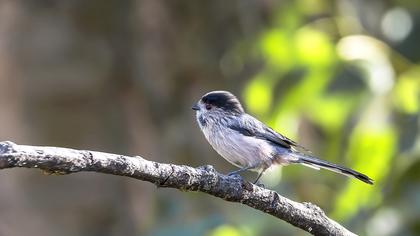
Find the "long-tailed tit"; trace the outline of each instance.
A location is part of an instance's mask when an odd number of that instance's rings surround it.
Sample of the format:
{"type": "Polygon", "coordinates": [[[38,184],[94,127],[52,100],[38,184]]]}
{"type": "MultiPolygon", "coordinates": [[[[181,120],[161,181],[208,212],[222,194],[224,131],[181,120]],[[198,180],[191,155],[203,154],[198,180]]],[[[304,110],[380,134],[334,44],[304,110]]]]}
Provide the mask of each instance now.
{"type": "Polygon", "coordinates": [[[204,95],[192,108],[196,113],[197,122],[204,135],[213,148],[226,160],[241,169],[229,173],[229,175],[237,174],[243,171],[250,170],[258,171],[258,175],[255,183],[260,179],[265,170],[274,164],[279,164],[284,166],[290,164],[302,164],[317,169],[323,168],[337,173],[356,178],[368,184],[373,184],[373,180],[367,176],[354,170],[319,159],[313,156],[304,148],[295,142],[284,136],[278,133],[244,111],[243,107],[235,96],[229,92],[225,91],[213,91],[204,95]]]}

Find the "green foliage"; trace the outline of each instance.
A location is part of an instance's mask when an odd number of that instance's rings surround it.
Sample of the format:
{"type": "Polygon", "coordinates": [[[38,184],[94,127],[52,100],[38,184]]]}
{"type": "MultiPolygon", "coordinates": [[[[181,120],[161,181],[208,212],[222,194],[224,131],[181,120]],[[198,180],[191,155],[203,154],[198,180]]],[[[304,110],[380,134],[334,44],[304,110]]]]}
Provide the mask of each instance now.
{"type": "Polygon", "coordinates": [[[242,230],[229,225],[220,225],[211,232],[210,232],[209,236],[239,236],[243,235],[245,236],[252,235],[250,232],[244,229],[242,230]]]}
{"type": "Polygon", "coordinates": [[[396,145],[396,131],[384,123],[382,127],[377,127],[373,124],[362,124],[355,127],[350,138],[350,144],[348,150],[348,156],[351,161],[350,167],[356,169],[361,172],[366,174],[375,180],[375,186],[367,188],[365,184],[355,181],[349,181],[348,184],[338,196],[334,209],[333,216],[339,219],[347,219],[355,215],[360,208],[371,208],[376,207],[382,203],[382,198],[381,187],[383,187],[382,181],[388,174],[392,165],[391,161],[394,156],[396,145]]]}
{"type": "Polygon", "coordinates": [[[315,142],[324,146],[317,155],[324,159],[338,162],[366,174],[375,180],[375,185],[371,186],[349,178],[346,184],[336,188],[336,195],[332,197],[334,203],[319,203],[329,205],[333,216],[340,220],[351,220],[360,212],[372,211],[384,204],[384,188],[394,162],[397,157],[401,140],[397,121],[392,116],[397,112],[409,115],[418,115],[420,107],[420,67],[409,63],[383,42],[370,36],[361,36],[357,31],[350,35],[339,35],[345,31],[349,34],[358,27],[348,29],[348,24],[340,18],[328,17],[319,22],[304,24],[304,20],[308,15],[325,11],[326,6],[314,8],[306,6],[326,2],[304,0],[291,4],[277,11],[273,26],[264,30],[256,43],[258,49],[257,58],[261,58],[265,63],[263,68],[249,81],[244,90],[244,100],[249,111],[263,119],[276,130],[293,139],[298,139],[298,131],[303,121],[310,122],[311,126],[320,131],[324,138],[315,142]],[[331,28],[332,24],[342,28],[331,28]],[[348,74],[348,67],[352,70],[352,74],[348,74]]]}
{"type": "Polygon", "coordinates": [[[398,79],[394,92],[394,102],[395,108],[403,112],[411,114],[415,114],[419,112],[420,106],[420,66],[416,66],[401,75],[398,79]]]}
{"type": "Polygon", "coordinates": [[[260,114],[266,114],[269,110],[271,106],[272,100],[272,91],[270,87],[270,82],[266,80],[269,79],[262,74],[250,81],[247,87],[244,92],[245,98],[245,102],[247,105],[249,110],[255,113],[260,114]]]}

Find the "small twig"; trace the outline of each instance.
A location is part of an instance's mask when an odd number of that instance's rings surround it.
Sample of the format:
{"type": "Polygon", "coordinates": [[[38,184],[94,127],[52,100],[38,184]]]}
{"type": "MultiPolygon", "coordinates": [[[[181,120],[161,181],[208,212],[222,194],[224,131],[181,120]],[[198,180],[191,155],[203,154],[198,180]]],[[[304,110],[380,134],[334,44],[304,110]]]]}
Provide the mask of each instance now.
{"type": "Polygon", "coordinates": [[[306,231],[314,235],[355,235],[337,223],[328,218],[320,208],[310,203],[299,203],[288,199],[271,190],[266,189],[250,183],[240,178],[230,177],[217,173],[211,165],[197,168],[182,165],[166,164],[146,160],[138,156],[134,157],[98,152],[55,147],[46,147],[19,145],[9,142],[0,142],[0,169],[19,167],[32,168],[38,168],[50,173],[68,174],[83,171],[97,172],[130,177],[141,180],[151,182],[160,187],[176,188],[181,190],[202,192],[233,202],[238,202],[274,216],[306,231]]]}

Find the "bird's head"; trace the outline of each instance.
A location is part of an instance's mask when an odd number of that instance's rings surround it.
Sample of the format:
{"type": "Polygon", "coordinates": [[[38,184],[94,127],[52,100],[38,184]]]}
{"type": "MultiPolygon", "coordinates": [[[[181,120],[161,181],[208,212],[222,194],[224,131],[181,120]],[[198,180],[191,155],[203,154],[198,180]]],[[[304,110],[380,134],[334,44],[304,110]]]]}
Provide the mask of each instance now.
{"type": "Polygon", "coordinates": [[[220,116],[235,115],[239,115],[245,112],[238,99],[231,93],[227,91],[213,91],[204,95],[191,109],[196,110],[197,114],[208,116],[206,115],[216,115],[220,116]]]}

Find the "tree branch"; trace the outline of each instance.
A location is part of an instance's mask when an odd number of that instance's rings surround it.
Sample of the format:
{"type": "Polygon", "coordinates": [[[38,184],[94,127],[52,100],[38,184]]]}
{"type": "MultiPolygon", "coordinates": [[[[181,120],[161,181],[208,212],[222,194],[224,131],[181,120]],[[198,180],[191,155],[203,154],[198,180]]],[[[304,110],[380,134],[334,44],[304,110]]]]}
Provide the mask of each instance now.
{"type": "Polygon", "coordinates": [[[165,164],[146,160],[138,156],[132,157],[93,151],[53,147],[46,147],[19,145],[9,142],[0,142],[0,169],[19,167],[36,168],[52,173],[63,174],[68,174],[83,171],[88,171],[125,176],[153,183],[159,187],[175,188],[186,191],[195,191],[202,192],[233,202],[239,202],[283,220],[314,235],[355,235],[334,221],[328,218],[320,208],[310,203],[299,203],[288,199],[271,190],[257,186],[237,177],[230,177],[217,173],[212,166],[207,166],[195,168],[183,165],[165,164]]]}

